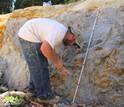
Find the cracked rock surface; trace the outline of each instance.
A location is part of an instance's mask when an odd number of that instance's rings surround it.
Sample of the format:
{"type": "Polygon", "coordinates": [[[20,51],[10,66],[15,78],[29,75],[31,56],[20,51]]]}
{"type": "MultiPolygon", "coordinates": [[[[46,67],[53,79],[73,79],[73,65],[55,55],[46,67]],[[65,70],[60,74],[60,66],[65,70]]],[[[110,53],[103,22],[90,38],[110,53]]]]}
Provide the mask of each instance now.
{"type": "Polygon", "coordinates": [[[94,33],[93,40],[89,50],[89,53],[84,71],[82,77],[78,92],[76,98],[76,102],[87,104],[97,103],[105,105],[107,107],[124,107],[124,0],[87,0],[85,1],[81,1],[67,5],[60,5],[45,7],[40,6],[30,7],[23,9],[16,10],[12,13],[5,15],[0,15],[0,54],[0,76],[3,74],[4,85],[5,83],[11,89],[24,90],[27,85],[29,76],[28,71],[27,65],[22,54],[19,43],[17,38],[17,34],[19,29],[27,20],[38,17],[46,17],[54,19],[64,24],[65,26],[70,25],[72,28],[73,32],[77,34],[79,42],[81,46],[81,49],[76,49],[73,47],[63,47],[58,51],[64,62],[67,67],[73,75],[70,76],[64,81],[61,80],[61,75],[59,75],[52,65],[50,66],[51,76],[51,82],[54,92],[63,98],[67,98],[70,100],[72,100],[77,83],[78,78],[80,73],[84,58],[88,42],[92,29],[97,10],[100,10],[96,26],[94,33]]]}

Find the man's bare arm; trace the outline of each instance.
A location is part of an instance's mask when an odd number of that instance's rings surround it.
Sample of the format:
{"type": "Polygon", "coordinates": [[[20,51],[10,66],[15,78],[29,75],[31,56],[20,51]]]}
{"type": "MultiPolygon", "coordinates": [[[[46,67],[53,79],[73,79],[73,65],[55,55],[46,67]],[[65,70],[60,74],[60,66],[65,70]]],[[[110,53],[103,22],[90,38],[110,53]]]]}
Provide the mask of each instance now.
{"type": "Polygon", "coordinates": [[[47,41],[44,41],[42,44],[40,49],[43,54],[47,59],[53,63],[56,68],[60,71],[63,77],[64,80],[67,76],[68,75],[70,74],[68,70],[67,71],[66,67],[64,67],[62,60],[61,60],[54,50],[53,48],[52,50],[52,48],[47,41]]]}
{"type": "Polygon", "coordinates": [[[63,67],[63,62],[62,61],[54,50],[47,41],[43,41],[40,49],[45,57],[51,62],[54,64],[57,69],[61,69],[59,68],[63,67]]]}

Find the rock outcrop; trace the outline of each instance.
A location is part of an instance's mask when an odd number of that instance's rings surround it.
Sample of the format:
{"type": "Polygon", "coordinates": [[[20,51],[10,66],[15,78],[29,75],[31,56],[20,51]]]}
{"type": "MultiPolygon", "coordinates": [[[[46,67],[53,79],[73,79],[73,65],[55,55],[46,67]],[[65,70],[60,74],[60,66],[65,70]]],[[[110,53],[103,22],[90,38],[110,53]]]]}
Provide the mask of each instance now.
{"type": "Polygon", "coordinates": [[[28,68],[21,51],[17,36],[17,33],[20,27],[28,20],[32,18],[41,17],[45,17],[54,19],[59,21],[66,25],[70,25],[73,29],[73,32],[78,35],[78,40],[83,48],[77,49],[68,47],[62,51],[61,55],[65,63],[65,64],[73,75],[69,76],[65,82],[62,82],[59,75],[53,70],[52,74],[57,74],[52,76],[52,85],[55,92],[60,95],[69,99],[73,99],[74,92],[77,84],[77,80],[79,76],[81,69],[89,37],[93,26],[94,20],[96,16],[96,12],[99,10],[99,14],[98,19],[94,33],[92,44],[89,53],[86,65],[82,77],[80,85],[76,99],[78,102],[91,103],[100,103],[106,105],[106,107],[124,107],[124,47],[124,0],[88,0],[84,2],[82,1],[75,3],[67,5],[59,5],[46,7],[38,6],[17,10],[12,13],[5,15],[0,16],[0,65],[1,65],[0,70],[4,75],[4,79],[10,89],[14,89],[23,90],[27,86],[29,74],[28,73],[28,68]]]}

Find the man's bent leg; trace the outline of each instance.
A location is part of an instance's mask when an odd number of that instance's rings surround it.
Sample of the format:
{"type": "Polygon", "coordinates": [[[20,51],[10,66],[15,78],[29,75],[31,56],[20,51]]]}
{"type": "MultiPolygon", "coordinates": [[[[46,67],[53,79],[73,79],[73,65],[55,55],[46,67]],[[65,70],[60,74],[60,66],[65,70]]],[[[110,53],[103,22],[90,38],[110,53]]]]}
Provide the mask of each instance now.
{"type": "Polygon", "coordinates": [[[40,50],[41,45],[37,45],[36,48],[36,52],[35,50],[38,59],[36,60],[38,61],[37,64],[39,65],[39,69],[40,73],[39,72],[41,79],[42,82],[40,82],[40,87],[38,86],[36,86],[38,91],[37,90],[37,95],[39,98],[46,97],[44,98],[49,98],[53,95],[52,94],[51,88],[49,75],[48,62],[47,60],[40,50]],[[42,96],[43,94],[41,93],[45,93],[46,96],[42,96]]]}
{"type": "Polygon", "coordinates": [[[50,96],[52,95],[52,93],[51,89],[49,76],[48,65],[47,59],[43,56],[40,50],[40,45],[42,44],[38,43],[34,43],[26,41],[22,39],[20,39],[20,42],[22,46],[23,52],[29,68],[30,76],[30,80],[29,84],[30,82],[29,87],[30,87],[34,86],[38,97],[46,99],[50,96]]]}

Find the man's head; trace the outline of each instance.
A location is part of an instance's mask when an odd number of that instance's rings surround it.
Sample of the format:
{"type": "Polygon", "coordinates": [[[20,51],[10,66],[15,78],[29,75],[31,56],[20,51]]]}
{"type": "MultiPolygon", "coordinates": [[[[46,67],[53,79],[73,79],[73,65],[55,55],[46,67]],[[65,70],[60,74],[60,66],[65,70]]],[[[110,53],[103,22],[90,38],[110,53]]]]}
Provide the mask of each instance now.
{"type": "Polygon", "coordinates": [[[74,35],[72,32],[67,31],[65,36],[63,42],[65,46],[72,45],[75,43],[76,39],[75,33],[74,35]]]}
{"type": "Polygon", "coordinates": [[[67,31],[63,40],[63,42],[65,46],[74,45],[78,47],[79,49],[80,47],[81,46],[77,43],[76,39],[76,36],[73,32],[72,34],[70,27],[68,31],[67,31]]]}

